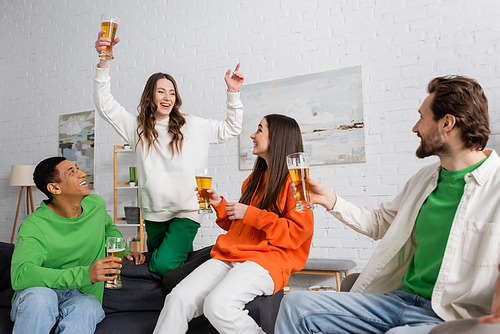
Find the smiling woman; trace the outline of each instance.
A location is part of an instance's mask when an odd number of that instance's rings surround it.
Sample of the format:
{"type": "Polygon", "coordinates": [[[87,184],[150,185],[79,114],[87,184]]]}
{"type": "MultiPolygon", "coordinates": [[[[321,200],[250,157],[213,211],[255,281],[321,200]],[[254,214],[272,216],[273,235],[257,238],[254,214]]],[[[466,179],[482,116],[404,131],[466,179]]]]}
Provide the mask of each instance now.
{"type": "Polygon", "coordinates": [[[250,136],[253,141],[254,145],[253,152],[254,155],[259,156],[267,160],[268,155],[269,145],[269,134],[268,123],[266,119],[267,118],[263,118],[259,124],[257,131],[250,136]]]}
{"type": "MultiPolygon", "coordinates": [[[[134,150],[137,163],[137,173],[141,211],[146,225],[148,250],[153,252],[149,268],[160,276],[186,262],[188,252],[192,250],[192,244],[202,220],[202,215],[198,214],[198,207],[195,190],[195,170],[208,167],[208,150],[210,144],[222,143],[240,134],[242,128],[243,110],[239,91],[244,79],[237,65],[233,73],[229,70],[224,74],[227,87],[227,118],[222,121],[204,119],[179,112],[182,102],[177,85],[173,77],[165,73],[156,73],[150,76],[145,85],[138,108],[139,116],[135,116],[126,111],[113,97],[110,90],[109,61],[102,58],[97,66],[94,82],[94,101],[98,112],[134,150]]],[[[110,40],[104,37],[101,30],[95,43],[96,52],[100,51],[110,44],[110,40]]],[[[117,44],[121,39],[115,38],[112,45],[117,44]]]]}
{"type": "Polygon", "coordinates": [[[157,109],[154,115],[156,120],[160,121],[169,117],[170,112],[175,104],[176,100],[176,94],[177,90],[173,82],[165,78],[156,81],[156,85],[155,92],[154,101],[156,105],[157,109]]]}
{"type": "Polygon", "coordinates": [[[290,186],[290,180],[286,159],[289,154],[303,151],[303,144],[299,125],[294,119],[284,115],[272,114],[262,118],[257,130],[251,137],[254,143],[254,153],[257,157],[252,174],[243,182],[241,198],[238,202],[228,202],[212,189],[207,190],[210,202],[217,214],[217,224],[227,232],[219,236],[211,252],[211,258],[202,264],[174,288],[167,297],[153,334],[159,334],[168,332],[185,333],[188,329],[188,323],[196,316],[204,314],[219,333],[262,333],[261,329],[244,308],[248,302],[261,295],[272,295],[283,288],[287,283],[291,273],[301,270],[306,262],[311,244],[314,228],[313,212],[296,212],[296,204],[290,186]]]}
{"type": "Polygon", "coordinates": [[[168,132],[171,136],[168,146],[173,155],[176,153],[181,154],[184,138],[181,129],[186,122],[185,118],[179,111],[182,105],[182,100],[178,91],[176,82],[173,77],[168,74],[159,72],[150,76],[144,88],[138,108],[139,114],[137,118],[138,125],[137,130],[141,143],[146,143],[146,151],[149,152],[152,146],[156,149],[160,143],[159,134],[155,126],[157,122],[165,121],[168,126],[168,132]]]}

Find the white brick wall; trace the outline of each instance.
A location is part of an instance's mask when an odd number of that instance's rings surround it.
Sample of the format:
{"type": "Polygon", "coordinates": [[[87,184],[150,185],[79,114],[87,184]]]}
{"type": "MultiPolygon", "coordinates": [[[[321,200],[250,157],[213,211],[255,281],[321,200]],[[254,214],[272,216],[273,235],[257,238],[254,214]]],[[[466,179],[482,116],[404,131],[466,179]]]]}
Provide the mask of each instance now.
{"type": "MultiPolygon", "coordinates": [[[[43,158],[57,154],[59,114],[95,109],[92,100],[92,81],[97,55],[93,47],[101,13],[112,10],[123,19],[118,34],[123,41],[115,48],[116,58],[112,63],[112,88],[117,101],[134,113],[148,75],[158,71],[170,72],[177,80],[184,103],[182,111],[209,118],[222,119],[225,96],[224,72],[241,61],[247,84],[353,66],[362,65],[367,163],[363,164],[319,166],[312,167],[311,174],[331,190],[353,202],[373,207],[395,195],[409,177],[423,164],[433,160],[418,161],[414,154],[419,141],[410,131],[417,118],[417,110],[426,94],[425,86],[432,77],[448,74],[461,74],[476,78],[484,88],[489,99],[492,126],[491,147],[500,147],[499,49],[500,4],[499,0],[413,1],[402,0],[316,1],[227,1],[113,0],[99,4],[73,0],[2,0],[0,4],[0,210],[0,240],[9,241],[16,208],[19,188],[8,188],[10,166],[17,164],[36,164],[43,158]]],[[[316,208],[316,230],[311,255],[321,257],[342,257],[357,260],[359,272],[366,263],[377,243],[346,228],[322,209],[316,208]]],[[[232,200],[238,200],[240,185],[249,172],[238,170],[238,141],[234,139],[225,144],[211,147],[210,163],[218,175],[215,181],[218,191],[232,200]]],[[[123,142],[107,123],[98,118],[96,132],[96,193],[104,197],[112,214],[113,145],[123,142]]],[[[196,248],[213,243],[221,230],[213,224],[214,216],[208,215],[196,240],[196,248]]],[[[317,284],[322,278],[294,275],[293,282],[297,285],[317,284]]],[[[40,202],[44,197],[35,190],[35,202],[40,202]]]]}

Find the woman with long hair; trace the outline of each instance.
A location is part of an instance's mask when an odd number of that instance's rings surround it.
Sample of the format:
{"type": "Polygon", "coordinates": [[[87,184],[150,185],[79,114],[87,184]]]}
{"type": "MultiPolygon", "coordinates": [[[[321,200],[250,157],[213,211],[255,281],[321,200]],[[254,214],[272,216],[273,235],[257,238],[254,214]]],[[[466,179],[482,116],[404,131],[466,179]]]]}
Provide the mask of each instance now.
{"type": "MultiPolygon", "coordinates": [[[[231,69],[225,73],[225,80],[227,87],[227,118],[222,121],[205,119],[179,112],[182,102],[175,79],[166,73],[157,73],[150,76],[144,88],[138,108],[138,116],[133,115],[125,110],[113,97],[110,90],[109,61],[101,58],[96,69],[94,84],[94,102],[98,112],[134,150],[137,163],[139,202],[148,235],[147,242],[148,250],[153,252],[149,265],[151,271],[162,275],[185,262],[203,217],[198,211],[198,207],[195,190],[195,169],[207,168],[209,144],[222,143],[238,135],[242,130],[243,110],[239,92],[244,80],[238,65],[231,76],[231,69]]],[[[100,31],[95,46],[96,52],[100,51],[110,44],[110,39],[103,37],[104,31],[100,31]]],[[[120,38],[114,38],[113,46],[119,42],[120,38]]]]}
{"type": "Polygon", "coordinates": [[[227,202],[213,190],[209,190],[211,203],[217,212],[217,224],[228,233],[219,236],[211,252],[211,259],[201,265],[175,287],[166,299],[155,329],[154,334],[173,333],[186,333],[189,321],[194,317],[204,314],[220,333],[262,333],[261,329],[244,309],[246,303],[261,295],[271,295],[280,290],[287,284],[290,274],[302,269],[308,257],[312,238],[314,221],[312,212],[296,213],[296,204],[290,185],[290,180],[285,157],[291,153],[303,151],[303,147],[300,129],[296,121],[288,116],[272,114],[264,117],[251,137],[254,143],[253,154],[258,156],[251,175],[243,182],[241,198],[238,203],[227,202]]]}

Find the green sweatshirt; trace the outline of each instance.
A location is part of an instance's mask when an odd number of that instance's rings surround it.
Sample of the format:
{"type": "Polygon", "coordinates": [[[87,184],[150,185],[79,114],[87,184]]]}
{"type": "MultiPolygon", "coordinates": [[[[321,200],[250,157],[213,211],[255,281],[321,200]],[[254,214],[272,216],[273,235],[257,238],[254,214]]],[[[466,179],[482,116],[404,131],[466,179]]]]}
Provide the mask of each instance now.
{"type": "MultiPolygon", "coordinates": [[[[19,291],[32,287],[46,287],[60,290],[77,289],[83,293],[92,294],[102,303],[104,287],[104,282],[91,283],[89,273],[89,266],[97,260],[105,257],[105,243],[106,237],[113,236],[122,237],[121,233],[114,224],[106,209],[104,200],[96,195],[89,195],[82,200],[81,204],[83,211],[79,217],[70,219],[62,217],[54,213],[43,201],[34,213],[26,217],[19,229],[17,243],[14,250],[12,261],[11,274],[12,286],[15,291],[19,291]]],[[[126,253],[131,252],[127,246],[126,253]]]]}

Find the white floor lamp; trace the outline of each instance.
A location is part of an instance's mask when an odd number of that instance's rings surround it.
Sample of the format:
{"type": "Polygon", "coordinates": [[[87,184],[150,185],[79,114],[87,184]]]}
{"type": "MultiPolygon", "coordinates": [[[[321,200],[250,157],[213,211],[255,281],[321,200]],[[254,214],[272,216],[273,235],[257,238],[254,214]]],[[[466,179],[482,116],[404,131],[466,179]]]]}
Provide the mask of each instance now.
{"type": "Polygon", "coordinates": [[[21,187],[20,192],[16,214],[11,239],[11,243],[13,243],[16,230],[16,226],[22,199],[23,189],[25,187],[27,188],[26,193],[26,216],[35,211],[34,210],[33,199],[31,188],[33,186],[35,186],[33,179],[33,173],[36,166],[34,165],[15,165],[11,167],[9,186],[14,186],[21,187]],[[31,204],[31,212],[30,209],[29,204],[31,204]]]}

